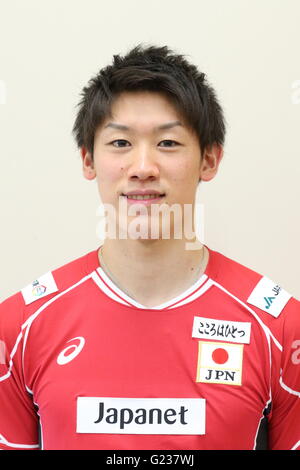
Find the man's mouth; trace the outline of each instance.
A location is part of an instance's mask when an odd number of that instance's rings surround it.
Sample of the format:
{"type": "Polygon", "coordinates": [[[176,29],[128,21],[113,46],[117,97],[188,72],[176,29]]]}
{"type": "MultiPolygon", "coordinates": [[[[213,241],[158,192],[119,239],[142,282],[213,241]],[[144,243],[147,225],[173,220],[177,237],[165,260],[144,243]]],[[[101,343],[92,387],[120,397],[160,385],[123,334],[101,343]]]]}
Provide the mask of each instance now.
{"type": "Polygon", "coordinates": [[[165,194],[154,194],[136,195],[127,195],[123,194],[121,195],[127,197],[127,199],[136,200],[146,200],[157,199],[161,198],[165,196],[165,194]]]}
{"type": "Polygon", "coordinates": [[[160,204],[162,198],[166,196],[166,194],[164,193],[160,193],[157,191],[154,192],[150,190],[147,194],[146,191],[142,191],[136,190],[138,191],[133,191],[129,192],[126,194],[121,194],[121,196],[126,197],[126,200],[128,204],[141,204],[147,206],[153,204],[160,204]]]}

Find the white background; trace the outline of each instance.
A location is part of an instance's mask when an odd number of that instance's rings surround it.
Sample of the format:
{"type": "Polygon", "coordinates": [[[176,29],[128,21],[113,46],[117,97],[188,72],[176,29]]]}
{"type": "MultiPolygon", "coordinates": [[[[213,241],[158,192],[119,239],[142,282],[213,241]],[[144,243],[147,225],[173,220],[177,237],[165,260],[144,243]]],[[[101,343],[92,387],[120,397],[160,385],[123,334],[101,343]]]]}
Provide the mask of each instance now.
{"type": "Polygon", "coordinates": [[[96,248],[101,243],[96,234],[99,218],[96,214],[99,202],[96,184],[82,179],[80,158],[71,134],[80,92],[90,78],[111,61],[113,54],[123,54],[139,43],[167,45],[196,64],[215,88],[225,111],[228,127],[224,159],[216,180],[202,185],[199,197],[205,206],[205,242],[212,248],[269,277],[299,298],[300,256],[298,248],[300,229],[298,205],[300,198],[300,146],[299,135],[300,113],[300,48],[300,1],[294,0],[189,0],[185,2],[172,0],[131,0],[110,2],[97,0],[0,0],[0,155],[1,161],[0,184],[1,221],[0,256],[0,300],[16,292],[40,275],[96,248]]]}

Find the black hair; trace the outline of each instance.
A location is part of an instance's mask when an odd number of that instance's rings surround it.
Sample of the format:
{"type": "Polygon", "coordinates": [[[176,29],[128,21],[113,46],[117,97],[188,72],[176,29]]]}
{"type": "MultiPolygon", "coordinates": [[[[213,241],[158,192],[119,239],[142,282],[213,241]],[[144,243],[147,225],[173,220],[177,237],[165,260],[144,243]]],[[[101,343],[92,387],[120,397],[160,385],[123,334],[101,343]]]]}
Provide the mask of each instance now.
{"type": "Polygon", "coordinates": [[[85,147],[93,156],[94,140],[95,133],[97,129],[107,117],[111,116],[111,108],[113,101],[124,91],[149,91],[160,92],[169,98],[187,124],[198,135],[201,152],[214,143],[224,146],[225,134],[225,120],[224,115],[213,88],[206,80],[206,75],[198,70],[196,66],[188,62],[183,55],[176,54],[166,46],[145,46],[138,44],[124,56],[114,55],[112,64],[102,68],[96,76],[90,79],[87,86],[83,88],[81,94],[82,98],[78,104],[79,108],[72,131],[78,147],[85,147]]]}

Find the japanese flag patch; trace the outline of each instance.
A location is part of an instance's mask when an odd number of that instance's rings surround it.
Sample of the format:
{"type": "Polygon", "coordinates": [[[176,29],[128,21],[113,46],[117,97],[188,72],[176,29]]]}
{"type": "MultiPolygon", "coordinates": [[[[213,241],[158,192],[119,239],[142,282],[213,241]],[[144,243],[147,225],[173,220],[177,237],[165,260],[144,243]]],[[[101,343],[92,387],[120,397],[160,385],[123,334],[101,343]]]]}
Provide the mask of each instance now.
{"type": "Polygon", "coordinates": [[[242,385],[242,374],[243,352],[244,344],[238,344],[215,342],[211,342],[199,341],[197,372],[196,382],[221,384],[236,385],[242,385]]]}
{"type": "Polygon", "coordinates": [[[258,283],[252,292],[247,300],[248,303],[257,307],[273,316],[277,318],[289,300],[292,296],[286,291],[276,284],[271,280],[264,276],[258,283]]]}
{"type": "Polygon", "coordinates": [[[21,291],[26,305],[30,304],[35,301],[59,290],[51,272],[48,272],[40,277],[24,288],[21,291]]]}

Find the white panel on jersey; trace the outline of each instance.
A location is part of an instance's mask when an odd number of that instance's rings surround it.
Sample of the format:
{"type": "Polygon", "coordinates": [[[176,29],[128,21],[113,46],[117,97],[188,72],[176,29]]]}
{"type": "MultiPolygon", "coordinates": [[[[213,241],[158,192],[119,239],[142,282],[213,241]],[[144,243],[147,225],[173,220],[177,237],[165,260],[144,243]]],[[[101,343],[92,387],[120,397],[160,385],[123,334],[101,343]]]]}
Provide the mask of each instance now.
{"type": "Polygon", "coordinates": [[[247,300],[247,302],[270,314],[275,317],[278,317],[285,306],[289,300],[292,296],[287,292],[267,277],[263,277],[258,283],[252,292],[247,300]]]}
{"type": "Polygon", "coordinates": [[[249,344],[250,342],[251,322],[239,322],[223,320],[212,319],[203,317],[194,317],[194,320],[192,333],[192,337],[202,339],[210,339],[233,342],[234,343],[240,343],[249,344]]]}
{"type": "Polygon", "coordinates": [[[48,272],[40,277],[24,288],[21,291],[26,305],[30,304],[35,301],[59,290],[51,272],[48,272]]]}
{"type": "Polygon", "coordinates": [[[205,399],[191,398],[124,398],[90,397],[77,397],[77,433],[140,434],[197,435],[201,435],[205,434],[205,399]]]}

